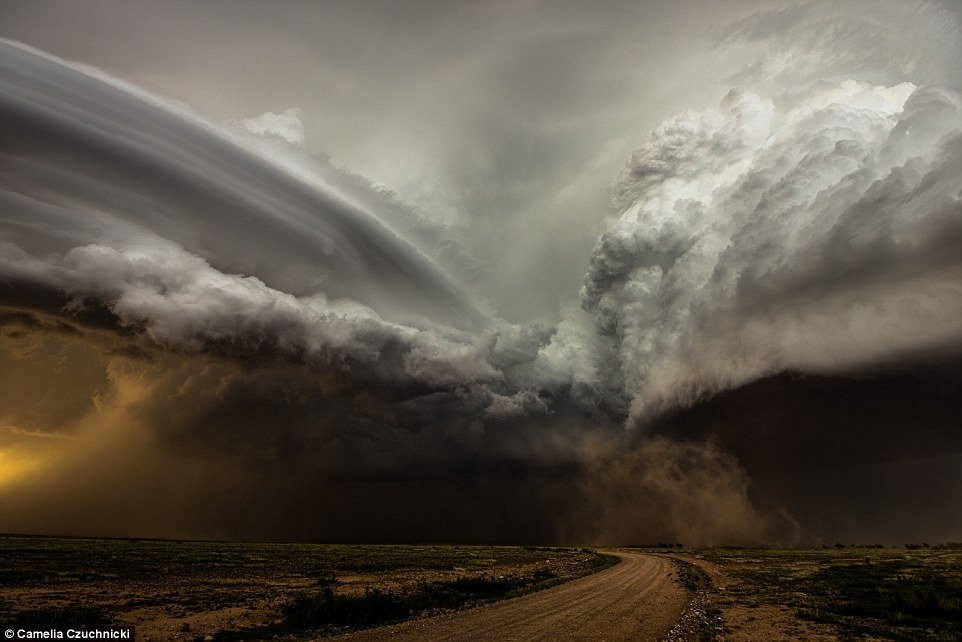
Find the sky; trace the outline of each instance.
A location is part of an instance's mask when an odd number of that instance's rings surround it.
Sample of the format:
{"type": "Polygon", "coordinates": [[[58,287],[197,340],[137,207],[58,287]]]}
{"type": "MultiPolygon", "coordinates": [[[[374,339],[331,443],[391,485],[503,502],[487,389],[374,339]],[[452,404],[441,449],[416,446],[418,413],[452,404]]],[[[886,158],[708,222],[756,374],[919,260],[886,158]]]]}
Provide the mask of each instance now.
{"type": "Polygon", "coordinates": [[[962,538],[962,358],[962,8],[956,2],[294,2],[3,2],[0,15],[0,532],[166,537],[370,541],[473,541],[614,544],[680,541],[690,545],[943,541],[962,538]]]}

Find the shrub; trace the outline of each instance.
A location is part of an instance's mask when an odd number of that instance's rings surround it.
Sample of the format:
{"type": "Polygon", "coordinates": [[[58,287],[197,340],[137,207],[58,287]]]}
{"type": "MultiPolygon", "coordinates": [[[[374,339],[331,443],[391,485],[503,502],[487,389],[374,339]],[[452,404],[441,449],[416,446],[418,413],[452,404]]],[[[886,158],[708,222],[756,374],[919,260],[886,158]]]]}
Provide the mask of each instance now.
{"type": "Polygon", "coordinates": [[[317,593],[301,595],[294,598],[282,608],[284,623],[293,628],[313,628],[327,626],[371,626],[403,619],[411,614],[401,598],[375,589],[368,590],[361,596],[335,594],[329,587],[317,593]]]}
{"type": "Polygon", "coordinates": [[[507,576],[493,577],[487,576],[463,577],[448,581],[423,583],[409,594],[389,594],[376,589],[369,589],[362,595],[337,594],[329,586],[316,593],[299,595],[282,607],[283,625],[290,629],[306,629],[330,627],[363,627],[376,626],[402,620],[418,614],[438,609],[455,609],[471,603],[489,601],[508,596],[528,586],[555,578],[551,571],[537,571],[530,577],[507,576]]]}

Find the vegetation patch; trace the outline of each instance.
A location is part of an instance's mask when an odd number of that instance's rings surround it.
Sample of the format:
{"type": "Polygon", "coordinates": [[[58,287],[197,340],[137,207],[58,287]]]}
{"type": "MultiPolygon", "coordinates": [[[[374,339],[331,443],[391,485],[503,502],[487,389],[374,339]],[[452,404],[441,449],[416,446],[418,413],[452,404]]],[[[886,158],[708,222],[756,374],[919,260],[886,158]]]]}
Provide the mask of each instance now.
{"type": "Polygon", "coordinates": [[[284,627],[303,629],[334,627],[370,627],[399,621],[428,612],[455,609],[468,605],[500,599],[522,592],[544,581],[531,577],[498,577],[479,576],[459,578],[453,581],[425,583],[410,592],[391,594],[375,589],[366,590],[362,595],[337,594],[330,587],[316,593],[299,595],[286,604],[282,609],[284,627]]]}
{"type": "MultiPolygon", "coordinates": [[[[296,631],[315,630],[328,633],[352,629],[375,627],[429,614],[460,609],[484,603],[517,596],[552,586],[561,581],[555,573],[544,569],[538,569],[529,576],[512,575],[495,577],[487,575],[463,577],[448,581],[423,582],[407,592],[388,593],[375,589],[367,589],[360,595],[340,594],[329,588],[316,592],[297,596],[282,607],[283,620],[275,630],[280,633],[296,631]]],[[[595,555],[596,562],[586,570],[597,570],[617,562],[617,557],[595,555]]],[[[270,632],[262,629],[261,634],[270,632]]]]}
{"type": "Polygon", "coordinates": [[[100,625],[106,621],[136,626],[138,637],[186,641],[214,637],[221,640],[255,639],[259,637],[297,637],[299,632],[349,630],[467,606],[535,590],[588,574],[617,561],[589,549],[560,547],[245,543],[53,538],[0,536],[0,621],[48,625],[59,623],[100,625]],[[85,608],[62,607],[66,604],[84,604],[85,608]]]}
{"type": "Polygon", "coordinates": [[[711,592],[713,587],[711,579],[707,573],[695,565],[687,561],[672,557],[671,560],[675,568],[675,579],[689,594],[688,604],[680,619],[665,637],[666,642],[687,641],[709,642],[717,639],[724,631],[720,612],[713,603],[711,592]]]}
{"type": "MultiPolygon", "coordinates": [[[[540,569],[528,576],[513,575],[496,577],[485,575],[459,578],[448,581],[422,582],[412,589],[401,592],[387,592],[374,588],[366,588],[362,594],[339,593],[329,586],[317,591],[296,595],[281,607],[282,620],[274,624],[240,630],[223,631],[213,638],[218,642],[253,639],[297,637],[309,632],[319,635],[331,635],[351,630],[386,625],[421,616],[454,610],[520,595],[552,586],[562,581],[553,573],[540,569]]],[[[596,555],[597,562],[589,568],[599,569],[617,562],[617,557],[596,555]]]]}
{"type": "Polygon", "coordinates": [[[920,633],[933,638],[957,639],[962,636],[962,581],[933,573],[917,560],[903,559],[887,561],[836,565],[819,569],[801,582],[801,587],[809,594],[814,594],[800,610],[801,617],[838,624],[847,632],[866,631],[899,639],[919,639],[920,633]]]}
{"type": "Polygon", "coordinates": [[[962,640],[962,552],[950,546],[914,547],[903,549],[882,548],[871,546],[837,546],[816,550],[700,550],[695,555],[720,567],[740,581],[740,586],[728,588],[727,598],[752,608],[765,604],[788,607],[801,619],[831,625],[844,637],[872,637],[896,640],[962,640]]]}

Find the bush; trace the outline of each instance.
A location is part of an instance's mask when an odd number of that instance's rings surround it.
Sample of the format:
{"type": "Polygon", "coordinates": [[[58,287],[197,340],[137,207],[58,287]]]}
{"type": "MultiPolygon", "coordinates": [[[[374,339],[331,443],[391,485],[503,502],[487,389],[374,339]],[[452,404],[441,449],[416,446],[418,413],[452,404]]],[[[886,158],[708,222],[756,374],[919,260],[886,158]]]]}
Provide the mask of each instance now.
{"type": "Polygon", "coordinates": [[[373,626],[403,619],[410,616],[410,610],[399,597],[387,594],[377,589],[367,590],[362,596],[342,595],[336,594],[328,587],[318,593],[298,596],[282,607],[283,623],[294,628],[316,628],[326,626],[373,626]]]}

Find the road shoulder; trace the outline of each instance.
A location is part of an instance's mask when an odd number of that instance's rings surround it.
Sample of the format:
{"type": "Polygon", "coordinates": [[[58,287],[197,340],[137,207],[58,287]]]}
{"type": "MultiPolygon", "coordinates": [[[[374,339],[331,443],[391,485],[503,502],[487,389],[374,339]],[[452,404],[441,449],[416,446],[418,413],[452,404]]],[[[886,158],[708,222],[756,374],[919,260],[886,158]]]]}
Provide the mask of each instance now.
{"type": "Polygon", "coordinates": [[[695,639],[734,642],[774,642],[808,640],[819,642],[836,641],[840,639],[833,626],[800,619],[790,607],[768,602],[763,595],[757,595],[742,582],[716,565],[698,558],[696,554],[674,554],[670,556],[683,569],[688,565],[690,576],[688,588],[692,596],[689,607],[665,640],[686,640],[695,639]]]}

